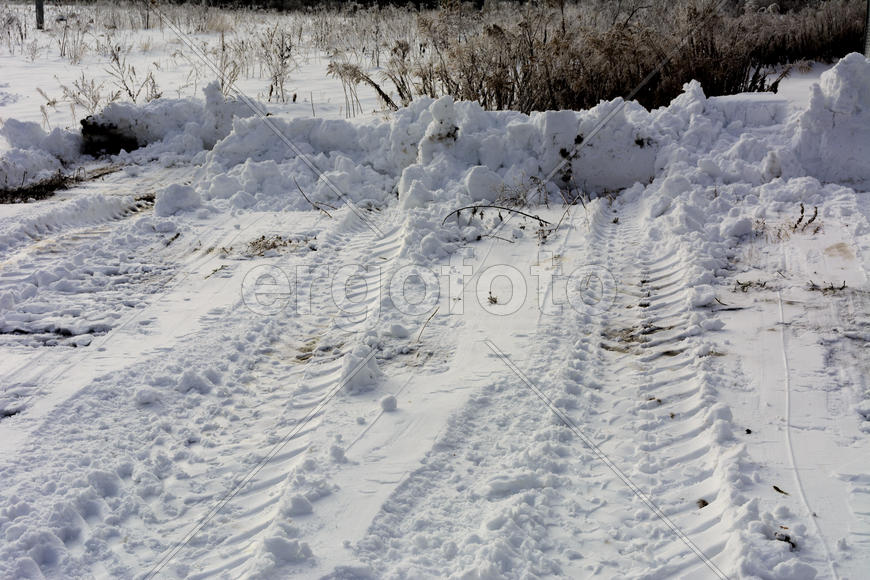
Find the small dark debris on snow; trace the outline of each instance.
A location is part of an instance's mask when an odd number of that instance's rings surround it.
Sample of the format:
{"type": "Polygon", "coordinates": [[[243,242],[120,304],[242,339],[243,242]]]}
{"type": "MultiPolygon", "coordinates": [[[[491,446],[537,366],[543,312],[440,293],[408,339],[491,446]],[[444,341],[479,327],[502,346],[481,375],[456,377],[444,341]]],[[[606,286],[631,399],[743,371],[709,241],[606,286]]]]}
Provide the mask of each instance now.
{"type": "Polygon", "coordinates": [[[266,252],[274,250],[275,251],[286,249],[300,248],[307,244],[308,249],[312,251],[316,251],[316,236],[311,238],[307,237],[303,237],[295,240],[278,234],[267,236],[263,235],[249,242],[246,253],[250,256],[263,256],[266,252]]]}
{"type": "Polygon", "coordinates": [[[209,278],[215,274],[224,270],[228,268],[229,267],[225,264],[222,265],[212,270],[209,274],[205,276],[205,280],[209,278]]]}
{"type": "Polygon", "coordinates": [[[709,505],[709,502],[702,498],[698,499],[696,503],[699,509],[701,509],[709,505]]]}
{"type": "Polygon", "coordinates": [[[14,416],[18,414],[23,411],[23,407],[15,407],[9,408],[0,409],[0,420],[14,416]]]}
{"type": "Polygon", "coordinates": [[[752,430],[748,428],[746,428],[745,431],[746,434],[752,434],[752,430]]]}
{"type": "Polygon", "coordinates": [[[640,332],[641,335],[649,335],[666,330],[672,329],[674,327],[663,327],[652,324],[645,324],[643,329],[640,332]]]}
{"type": "Polygon", "coordinates": [[[790,544],[792,550],[796,549],[797,547],[796,543],[791,539],[789,535],[782,532],[775,532],[774,537],[776,540],[788,543],[790,544]]]}
{"type": "Polygon", "coordinates": [[[837,286],[832,282],[826,284],[828,285],[820,286],[811,280],[809,282],[809,291],[818,291],[825,295],[845,290],[847,286],[844,280],[841,286],[837,286]]]}
{"type": "Polygon", "coordinates": [[[772,485],[773,489],[777,492],[784,495],[790,495],[790,494],[784,491],[777,486],[776,485],[772,485]]]}

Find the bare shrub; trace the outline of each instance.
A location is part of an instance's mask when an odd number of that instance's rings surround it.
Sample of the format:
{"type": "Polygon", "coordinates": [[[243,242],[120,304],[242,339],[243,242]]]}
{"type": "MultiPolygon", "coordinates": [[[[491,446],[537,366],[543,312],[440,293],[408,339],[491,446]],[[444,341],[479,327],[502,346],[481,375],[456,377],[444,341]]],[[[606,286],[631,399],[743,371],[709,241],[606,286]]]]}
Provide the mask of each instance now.
{"type": "Polygon", "coordinates": [[[11,56],[17,52],[23,52],[28,35],[27,24],[27,19],[11,6],[5,6],[0,9],[0,33],[11,56]]]}
{"type": "Polygon", "coordinates": [[[140,77],[132,64],[128,64],[119,44],[111,49],[109,68],[105,70],[112,78],[119,92],[125,95],[135,104],[142,95],[146,102],[159,98],[161,95],[152,71],[148,71],[144,77],[140,77]]]}
{"type": "Polygon", "coordinates": [[[408,21],[407,13],[382,10],[377,28],[357,11],[353,19],[340,15],[338,30],[323,17],[314,42],[323,41],[345,62],[351,57],[377,67],[381,52],[373,43],[376,35],[394,35],[382,79],[390,82],[403,105],[418,96],[451,95],[458,99],[475,100],[488,109],[513,109],[522,111],[589,108],[604,99],[630,95],[646,106],[655,107],[669,103],[690,79],[700,80],[707,95],[776,90],[780,81],[791,71],[790,65],[808,60],[830,60],[861,48],[864,2],[860,0],[831,0],[824,2],[764,2],[741,10],[742,4],[681,0],[671,3],[636,0],[572,2],[561,0],[537,3],[492,3],[482,12],[456,0],[444,0],[439,10],[416,13],[416,29],[406,38],[402,25],[408,21]],[[670,54],[670,60],[636,94],[632,91],[670,54]]]}
{"type": "Polygon", "coordinates": [[[286,102],[285,84],[291,71],[296,67],[293,57],[294,47],[292,36],[276,24],[261,32],[259,39],[259,53],[268,74],[270,83],[268,97],[269,102],[274,97],[276,101],[286,102]]]}
{"type": "Polygon", "coordinates": [[[356,86],[362,83],[366,84],[374,90],[385,105],[392,110],[397,110],[398,106],[393,101],[370,76],[363,72],[359,66],[351,63],[332,61],[327,68],[327,73],[340,79],[344,88],[346,116],[351,117],[355,116],[356,112],[363,112],[356,91],[356,86]]]}
{"type": "Polygon", "coordinates": [[[384,73],[385,78],[389,79],[393,84],[403,105],[407,106],[413,98],[412,66],[409,58],[410,54],[410,45],[405,41],[399,39],[394,45],[391,51],[388,67],[384,73]]]}
{"type": "Polygon", "coordinates": [[[104,91],[104,83],[98,82],[94,79],[88,79],[83,71],[79,78],[74,80],[71,87],[60,83],[64,100],[77,107],[81,107],[86,111],[88,115],[93,115],[109,104],[119,99],[121,94],[119,90],[112,92],[104,91]]]}
{"type": "Polygon", "coordinates": [[[232,49],[228,45],[225,39],[225,35],[221,31],[219,48],[217,51],[217,64],[219,72],[219,81],[222,95],[225,97],[230,93],[241,72],[241,65],[237,59],[232,49]]]}
{"type": "Polygon", "coordinates": [[[79,64],[87,51],[88,45],[87,41],[88,25],[76,18],[65,18],[60,28],[53,31],[56,42],[58,46],[59,53],[62,58],[66,58],[73,64],[79,64]]]}

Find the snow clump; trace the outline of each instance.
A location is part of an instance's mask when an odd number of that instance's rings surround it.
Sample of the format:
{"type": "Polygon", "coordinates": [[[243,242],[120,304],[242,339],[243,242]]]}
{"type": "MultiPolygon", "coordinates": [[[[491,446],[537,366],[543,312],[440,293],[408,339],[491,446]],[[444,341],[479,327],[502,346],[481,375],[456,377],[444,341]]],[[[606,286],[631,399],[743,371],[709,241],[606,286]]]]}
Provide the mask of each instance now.
{"type": "Polygon", "coordinates": [[[348,393],[357,394],[372,391],[383,374],[378,367],[374,356],[369,357],[371,350],[364,346],[359,346],[345,355],[342,363],[341,382],[348,393]]]}
{"type": "Polygon", "coordinates": [[[187,185],[173,184],[157,193],[154,209],[155,216],[166,217],[174,215],[180,212],[197,208],[201,206],[201,199],[199,193],[192,187],[187,185]]]}

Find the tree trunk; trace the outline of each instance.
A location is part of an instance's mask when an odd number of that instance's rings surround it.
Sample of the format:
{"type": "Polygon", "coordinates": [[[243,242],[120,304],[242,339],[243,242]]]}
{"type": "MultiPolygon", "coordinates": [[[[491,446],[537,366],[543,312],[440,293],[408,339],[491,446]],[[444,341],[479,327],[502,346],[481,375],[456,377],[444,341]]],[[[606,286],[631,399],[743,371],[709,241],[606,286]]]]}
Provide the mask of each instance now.
{"type": "Polygon", "coordinates": [[[44,0],[36,0],[36,26],[38,30],[43,30],[44,26],[44,0]]]}
{"type": "Polygon", "coordinates": [[[870,0],[867,0],[867,10],[865,20],[864,50],[864,56],[870,59],[870,0]]]}

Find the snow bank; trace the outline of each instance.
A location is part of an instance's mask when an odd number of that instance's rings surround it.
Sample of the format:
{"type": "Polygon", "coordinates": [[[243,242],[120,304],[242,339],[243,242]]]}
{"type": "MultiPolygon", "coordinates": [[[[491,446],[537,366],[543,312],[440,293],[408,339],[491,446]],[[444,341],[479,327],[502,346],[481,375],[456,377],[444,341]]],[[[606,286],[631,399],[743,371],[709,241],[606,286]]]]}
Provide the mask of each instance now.
{"type": "MultiPolygon", "coordinates": [[[[202,200],[218,202],[217,207],[263,211],[308,209],[309,204],[298,191],[300,187],[312,201],[334,205],[349,201],[366,206],[384,205],[397,194],[406,210],[420,209],[437,200],[464,203],[491,201],[535,191],[540,179],[552,177],[542,194],[559,201],[559,189],[582,189],[589,192],[619,191],[638,182],[648,184],[658,172],[695,156],[693,150],[708,150],[723,129],[739,136],[745,127],[778,125],[785,121],[787,103],[771,95],[744,95],[707,99],[695,81],[670,106],[653,112],[621,99],[604,102],[587,111],[553,111],[524,114],[507,111],[485,111],[475,103],[423,98],[395,113],[390,120],[372,119],[362,123],[339,120],[259,118],[241,101],[224,101],[216,82],[204,88],[205,99],[158,99],[147,104],[113,103],[93,118],[93,122],[112,126],[144,148],[127,155],[134,161],[158,160],[167,165],[208,151],[197,188],[202,200]]],[[[724,156],[701,158],[685,170],[704,173],[713,181],[749,181],[756,186],[775,178],[810,173],[829,180],[870,180],[870,169],[865,162],[870,146],[870,65],[864,57],[852,53],[824,75],[813,93],[809,109],[793,122],[794,143],[775,149],[755,136],[743,135],[724,156]]],[[[1,176],[13,184],[54,173],[78,157],[80,137],[56,130],[46,135],[36,124],[8,121],[0,132],[14,148],[0,160],[1,176]]]]}
{"type": "Polygon", "coordinates": [[[835,66],[822,74],[820,82],[812,87],[809,108],[793,122],[795,153],[811,174],[824,180],[842,182],[867,182],[870,178],[870,88],[870,60],[856,52],[845,57],[835,66]]]}
{"type": "Polygon", "coordinates": [[[58,128],[47,134],[37,123],[18,121],[14,119],[7,119],[0,129],[0,134],[8,143],[10,147],[0,158],[0,189],[14,189],[31,185],[50,178],[61,172],[65,165],[76,160],[79,156],[81,136],[58,128]]]}
{"type": "Polygon", "coordinates": [[[57,158],[42,150],[29,150],[13,149],[4,153],[0,160],[0,190],[12,190],[33,185],[51,178],[62,172],[63,166],[57,158]]]}
{"type": "Polygon", "coordinates": [[[649,181],[654,174],[658,144],[650,113],[636,104],[613,100],[586,112],[546,112],[529,115],[507,111],[484,111],[478,104],[445,97],[435,100],[424,98],[397,112],[389,121],[377,119],[362,123],[320,119],[236,119],[230,133],[208,153],[199,189],[204,200],[233,200],[226,205],[257,210],[305,209],[311,206],[297,191],[300,187],[312,201],[336,205],[349,200],[362,205],[384,205],[396,192],[405,209],[423,208],[434,201],[474,202],[495,200],[533,190],[536,181],[555,171],[555,179],[561,187],[575,186],[598,191],[618,190],[639,181],[649,181]],[[595,130],[595,137],[575,152],[574,147],[595,130]],[[598,127],[606,117],[610,119],[602,128],[598,127]]]}

